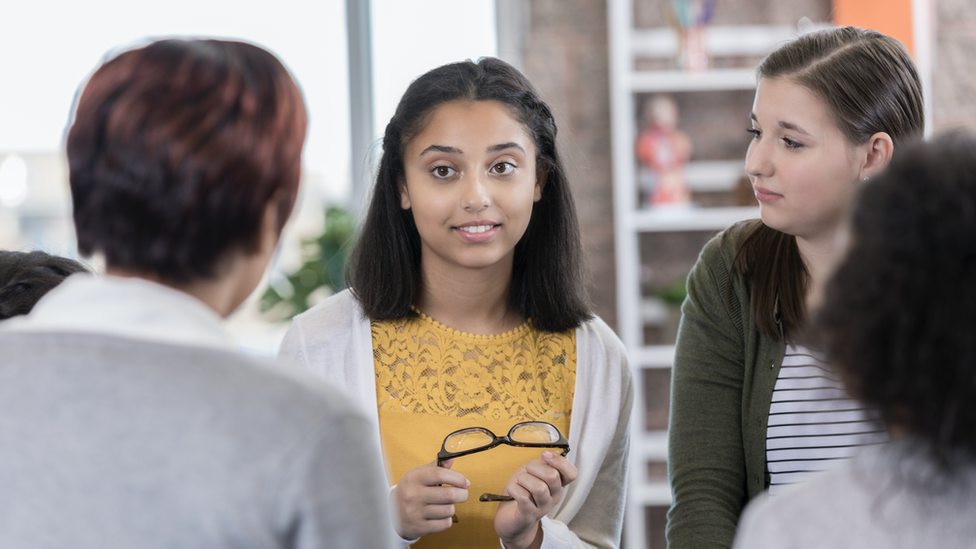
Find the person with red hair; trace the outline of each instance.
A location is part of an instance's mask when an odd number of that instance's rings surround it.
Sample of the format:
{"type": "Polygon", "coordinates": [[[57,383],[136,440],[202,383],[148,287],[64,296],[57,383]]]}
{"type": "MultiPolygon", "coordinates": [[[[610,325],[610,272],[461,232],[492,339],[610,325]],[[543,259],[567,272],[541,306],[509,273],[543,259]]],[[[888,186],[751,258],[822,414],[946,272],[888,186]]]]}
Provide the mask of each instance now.
{"type": "Polygon", "coordinates": [[[237,353],[237,344],[220,323],[255,290],[276,249],[280,233],[295,204],[307,118],[302,95],[286,68],[269,52],[247,43],[212,40],[163,40],[121,54],[102,65],[83,88],[66,142],[79,252],[103,256],[108,277],[74,276],[53,290],[25,318],[6,321],[1,335],[0,392],[0,484],[10,504],[0,515],[0,547],[218,547],[339,548],[388,547],[393,530],[372,527],[389,521],[378,448],[371,445],[368,423],[341,394],[317,381],[282,373],[237,353]]]}

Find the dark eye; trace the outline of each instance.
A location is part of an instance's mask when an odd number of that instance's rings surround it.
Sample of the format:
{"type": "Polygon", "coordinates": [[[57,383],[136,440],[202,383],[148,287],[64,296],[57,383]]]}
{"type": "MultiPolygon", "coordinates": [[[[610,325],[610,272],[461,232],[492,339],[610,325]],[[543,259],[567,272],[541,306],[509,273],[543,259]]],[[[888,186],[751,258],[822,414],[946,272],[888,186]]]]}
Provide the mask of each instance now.
{"type": "Polygon", "coordinates": [[[788,138],[782,138],[783,141],[788,149],[792,150],[800,148],[804,145],[798,142],[788,138]]]}
{"type": "Polygon", "coordinates": [[[501,162],[492,166],[491,171],[496,174],[501,175],[506,175],[512,172],[516,168],[511,163],[505,162],[501,162]]]}
{"type": "Polygon", "coordinates": [[[436,177],[441,178],[447,178],[453,175],[455,171],[454,169],[448,166],[440,165],[442,166],[436,166],[431,169],[431,173],[436,177]]]}
{"type": "Polygon", "coordinates": [[[762,136],[760,135],[763,133],[759,130],[752,128],[747,128],[746,131],[751,134],[753,134],[753,139],[757,139],[762,136]]]}

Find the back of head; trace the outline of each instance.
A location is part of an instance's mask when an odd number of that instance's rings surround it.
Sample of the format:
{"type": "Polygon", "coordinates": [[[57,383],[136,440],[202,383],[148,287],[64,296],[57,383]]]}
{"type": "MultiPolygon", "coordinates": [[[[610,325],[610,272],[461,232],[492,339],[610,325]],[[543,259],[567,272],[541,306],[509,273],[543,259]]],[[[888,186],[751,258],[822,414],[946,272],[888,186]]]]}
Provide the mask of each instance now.
{"type": "Polygon", "coordinates": [[[766,57],[758,68],[760,78],[788,78],[813,91],[830,109],[839,128],[844,132],[851,144],[861,144],[878,131],[888,133],[896,147],[923,135],[925,123],[921,83],[915,65],[905,47],[895,39],[873,30],[866,30],[855,27],[839,27],[809,33],[781,47],[766,57]]]}
{"type": "Polygon", "coordinates": [[[544,330],[560,331],[576,326],[590,316],[583,279],[579,223],[572,193],[556,148],[556,126],[550,109],[526,77],[511,65],[499,59],[486,57],[475,63],[470,61],[448,64],[429,71],[412,82],[404,94],[384,134],[382,156],[372,197],[361,233],[350,259],[347,278],[368,315],[374,319],[394,319],[409,315],[420,285],[420,237],[411,212],[401,209],[398,183],[405,175],[403,152],[410,139],[422,131],[433,112],[440,106],[453,101],[495,101],[505,105],[533,139],[536,149],[536,178],[544,183],[541,199],[535,203],[528,228],[516,247],[510,304],[544,330]]]}
{"type": "Polygon", "coordinates": [[[930,442],[943,464],[951,463],[951,456],[961,450],[976,460],[976,327],[976,155],[976,135],[951,133],[928,144],[913,145],[895,156],[886,173],[864,185],[852,219],[852,243],[847,256],[826,289],[825,302],[818,319],[826,347],[853,394],[881,410],[887,422],[930,442]]]}
{"type": "Polygon", "coordinates": [[[212,278],[225,254],[235,250],[252,251],[257,248],[261,216],[270,201],[277,201],[279,229],[287,219],[296,199],[306,115],[301,93],[285,68],[271,53],[251,44],[214,40],[165,40],[123,53],[101,66],[92,76],[81,94],[66,143],[79,252],[84,254],[103,253],[108,267],[149,274],[174,284],[212,278]]]}
{"type": "Polygon", "coordinates": [[[29,313],[37,302],[49,291],[58,285],[69,275],[80,272],[88,272],[84,265],[68,258],[55,256],[39,251],[26,252],[0,251],[0,320],[29,313]]]}

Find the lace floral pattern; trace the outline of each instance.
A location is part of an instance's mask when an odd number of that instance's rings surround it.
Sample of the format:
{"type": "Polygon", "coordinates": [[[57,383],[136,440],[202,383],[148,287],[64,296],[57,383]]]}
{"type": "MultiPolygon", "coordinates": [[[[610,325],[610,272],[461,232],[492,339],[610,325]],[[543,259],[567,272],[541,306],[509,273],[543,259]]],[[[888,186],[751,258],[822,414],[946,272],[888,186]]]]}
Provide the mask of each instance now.
{"type": "Polygon", "coordinates": [[[508,333],[492,336],[466,334],[449,328],[422,314],[416,317],[391,321],[379,321],[371,323],[378,406],[411,413],[426,413],[456,417],[479,416],[495,420],[555,420],[571,413],[576,371],[576,351],[575,330],[555,334],[535,329],[529,321],[508,333]]]}

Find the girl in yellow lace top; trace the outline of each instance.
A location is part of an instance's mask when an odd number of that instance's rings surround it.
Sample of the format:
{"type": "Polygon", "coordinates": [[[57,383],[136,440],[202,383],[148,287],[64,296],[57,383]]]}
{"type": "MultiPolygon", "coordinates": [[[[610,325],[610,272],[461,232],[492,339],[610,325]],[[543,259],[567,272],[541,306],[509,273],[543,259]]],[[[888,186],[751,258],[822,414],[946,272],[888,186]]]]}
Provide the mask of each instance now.
{"type": "Polygon", "coordinates": [[[581,247],[575,205],[555,147],[556,128],[549,109],[523,75],[500,59],[484,58],[434,69],[411,83],[386,130],[379,173],[364,225],[348,264],[352,292],[343,292],[297,318],[283,345],[278,362],[311,368],[370,404],[363,411],[375,420],[388,471],[397,532],[404,542],[419,547],[498,547],[499,539],[505,547],[617,547],[622,520],[632,388],[622,344],[604,323],[589,313],[581,271],[581,247]],[[504,445],[437,464],[435,458],[446,436],[459,429],[482,427],[502,438],[517,422],[544,421],[556,426],[570,442],[570,453],[504,445]],[[508,501],[479,502],[481,493],[503,494],[508,501]]]}

